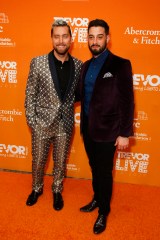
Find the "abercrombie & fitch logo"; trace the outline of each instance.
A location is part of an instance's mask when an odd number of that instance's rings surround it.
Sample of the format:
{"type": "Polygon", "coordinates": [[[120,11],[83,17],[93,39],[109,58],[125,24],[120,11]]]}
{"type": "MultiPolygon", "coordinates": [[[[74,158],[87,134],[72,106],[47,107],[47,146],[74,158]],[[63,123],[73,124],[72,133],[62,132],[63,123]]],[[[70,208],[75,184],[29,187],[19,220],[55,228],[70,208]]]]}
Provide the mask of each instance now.
{"type": "Polygon", "coordinates": [[[159,45],[160,43],[160,37],[159,39],[160,34],[160,30],[155,30],[139,29],[134,29],[134,27],[127,27],[124,32],[125,35],[134,35],[134,37],[132,41],[135,44],[152,45],[159,45]]]}

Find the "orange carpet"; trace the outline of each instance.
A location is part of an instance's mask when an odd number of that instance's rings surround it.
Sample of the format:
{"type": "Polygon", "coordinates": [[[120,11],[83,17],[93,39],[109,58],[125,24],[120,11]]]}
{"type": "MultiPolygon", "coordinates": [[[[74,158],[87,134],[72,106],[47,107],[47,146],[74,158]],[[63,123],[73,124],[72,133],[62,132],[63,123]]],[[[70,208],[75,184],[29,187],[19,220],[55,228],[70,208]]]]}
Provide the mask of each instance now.
{"type": "Polygon", "coordinates": [[[94,235],[92,231],[93,225],[97,216],[97,210],[91,213],[81,213],[78,209],[92,199],[91,180],[74,179],[66,178],[64,184],[64,190],[63,195],[65,204],[63,210],[58,212],[53,209],[52,204],[52,195],[51,190],[52,176],[45,176],[44,194],[39,199],[36,205],[29,207],[25,205],[26,199],[31,190],[31,174],[7,172],[1,171],[0,174],[0,239],[3,240],[65,240],[116,240],[160,240],[160,188],[156,187],[144,186],[129,184],[121,184],[115,183],[112,202],[112,210],[108,218],[106,231],[98,235],[94,235]]]}

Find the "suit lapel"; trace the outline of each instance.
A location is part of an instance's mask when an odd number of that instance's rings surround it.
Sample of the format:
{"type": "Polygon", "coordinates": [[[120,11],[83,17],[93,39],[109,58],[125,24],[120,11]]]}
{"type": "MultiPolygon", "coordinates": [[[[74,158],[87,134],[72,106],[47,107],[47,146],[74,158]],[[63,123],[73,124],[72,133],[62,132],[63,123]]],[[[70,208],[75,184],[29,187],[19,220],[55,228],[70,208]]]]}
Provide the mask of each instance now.
{"type": "Polygon", "coordinates": [[[67,96],[69,91],[70,91],[72,84],[74,80],[75,72],[75,65],[72,57],[69,55],[70,63],[69,61],[70,65],[70,75],[68,84],[65,94],[63,101],[65,101],[65,100],[67,96]]]}
{"type": "Polygon", "coordinates": [[[109,51],[109,53],[101,69],[100,70],[99,75],[98,73],[97,80],[101,75],[102,74],[108,70],[108,67],[109,69],[112,63],[113,54],[109,51]]]}
{"type": "Polygon", "coordinates": [[[58,78],[55,65],[54,61],[53,52],[52,50],[48,55],[49,64],[49,68],[51,73],[52,78],[55,88],[60,99],[61,99],[61,94],[59,84],[58,78]]]}

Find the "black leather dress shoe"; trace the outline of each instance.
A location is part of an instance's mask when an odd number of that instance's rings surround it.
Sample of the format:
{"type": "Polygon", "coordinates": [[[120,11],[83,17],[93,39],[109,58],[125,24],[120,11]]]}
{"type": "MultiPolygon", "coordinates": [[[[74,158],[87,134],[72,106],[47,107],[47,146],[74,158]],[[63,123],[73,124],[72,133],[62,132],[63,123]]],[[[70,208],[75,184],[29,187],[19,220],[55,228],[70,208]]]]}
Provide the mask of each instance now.
{"type": "Polygon", "coordinates": [[[98,234],[104,231],[106,227],[106,217],[107,219],[106,215],[100,214],[99,214],[97,219],[95,223],[93,228],[93,232],[96,234],[98,234]]]}
{"type": "Polygon", "coordinates": [[[26,205],[30,206],[34,205],[37,201],[39,196],[42,195],[43,191],[42,189],[40,192],[37,192],[33,190],[31,194],[29,196],[26,202],[26,205]]]}
{"type": "Polygon", "coordinates": [[[55,210],[61,210],[63,208],[64,204],[62,196],[60,192],[56,193],[53,194],[54,201],[53,206],[55,210]]]}
{"type": "Polygon", "coordinates": [[[94,198],[90,203],[81,208],[80,209],[81,212],[91,212],[96,208],[98,207],[98,204],[96,200],[94,198]]]}

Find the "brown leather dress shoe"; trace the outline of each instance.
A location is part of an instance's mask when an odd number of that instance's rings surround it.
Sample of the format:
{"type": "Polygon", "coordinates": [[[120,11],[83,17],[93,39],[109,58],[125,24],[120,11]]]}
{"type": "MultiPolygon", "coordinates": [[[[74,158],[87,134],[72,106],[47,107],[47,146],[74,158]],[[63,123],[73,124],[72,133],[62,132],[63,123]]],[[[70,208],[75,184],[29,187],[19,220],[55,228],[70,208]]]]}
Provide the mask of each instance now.
{"type": "Polygon", "coordinates": [[[43,191],[43,189],[39,192],[37,192],[33,190],[31,194],[29,196],[26,202],[27,207],[28,206],[31,206],[35,204],[37,201],[40,195],[42,195],[43,191]]]}
{"type": "Polygon", "coordinates": [[[80,208],[80,211],[83,212],[91,212],[96,208],[98,207],[98,204],[96,200],[94,198],[90,203],[80,208]]]}
{"type": "Polygon", "coordinates": [[[59,210],[61,210],[63,208],[64,204],[62,196],[60,192],[56,192],[58,193],[53,193],[54,203],[53,204],[53,208],[58,211],[59,210]]]}
{"type": "Polygon", "coordinates": [[[100,214],[99,214],[97,219],[94,225],[93,230],[94,233],[97,234],[101,233],[105,230],[106,226],[106,219],[107,219],[106,215],[100,214]]]}

